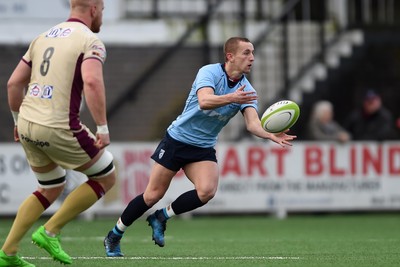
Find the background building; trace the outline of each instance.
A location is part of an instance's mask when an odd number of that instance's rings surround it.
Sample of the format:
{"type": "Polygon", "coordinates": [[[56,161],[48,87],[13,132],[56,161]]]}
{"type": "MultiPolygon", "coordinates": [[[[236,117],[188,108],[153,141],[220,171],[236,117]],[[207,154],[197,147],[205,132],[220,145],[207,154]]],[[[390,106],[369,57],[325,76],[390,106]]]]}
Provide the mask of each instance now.
{"type": "MultiPolygon", "coordinates": [[[[105,0],[104,24],[99,35],[106,45],[108,54],[104,70],[107,94],[109,126],[114,146],[110,146],[119,165],[121,179],[114,192],[99,205],[102,212],[124,206],[131,195],[142,190],[147,181],[150,161],[149,157],[155,142],[162,137],[167,126],[181,111],[197,69],[204,64],[222,61],[222,44],[230,36],[246,36],[254,43],[256,51],[256,59],[250,78],[258,92],[260,100],[260,114],[272,103],[283,98],[297,101],[301,109],[300,119],[292,130],[299,138],[296,147],[288,153],[275,149],[268,143],[261,147],[256,139],[238,143],[233,142],[245,137],[241,118],[236,119],[225,128],[220,137],[223,141],[219,150],[223,173],[218,196],[206,212],[232,211],[226,200],[237,199],[239,210],[249,197],[256,197],[259,204],[255,211],[282,209],[286,210],[399,209],[398,178],[400,171],[399,153],[400,149],[396,136],[389,142],[352,143],[339,146],[335,143],[310,143],[305,140],[305,127],[312,106],[317,100],[326,99],[334,104],[336,120],[342,124],[351,110],[360,105],[365,88],[373,88],[381,93],[384,104],[396,117],[400,117],[400,89],[400,39],[398,33],[400,18],[400,2],[391,0],[128,0],[105,0]],[[130,194],[126,188],[134,188],[130,194]]],[[[24,162],[21,148],[13,143],[13,122],[7,102],[6,83],[12,71],[35,36],[68,17],[68,0],[1,0],[0,6],[0,86],[3,90],[0,97],[0,202],[10,208],[7,213],[17,208],[19,199],[12,199],[21,188],[12,186],[23,177],[26,191],[35,186],[35,180],[24,162]]],[[[91,128],[95,128],[88,114],[84,112],[82,120],[91,128]]],[[[190,186],[179,179],[176,186],[190,186]]]]}
{"type": "MultiPolygon", "coordinates": [[[[108,110],[113,141],[151,141],[161,138],[166,126],[180,112],[198,66],[208,63],[222,61],[222,44],[230,36],[247,36],[256,46],[256,62],[250,77],[260,96],[260,113],[276,100],[285,98],[295,100],[301,106],[302,114],[294,130],[300,139],[304,138],[302,125],[307,121],[312,104],[319,99],[329,99],[335,106],[336,118],[340,123],[352,108],[359,104],[363,91],[366,87],[378,89],[384,96],[383,102],[396,116],[400,116],[400,111],[396,101],[399,97],[399,49],[397,33],[400,17],[400,4],[389,0],[362,1],[358,0],[204,0],[106,0],[104,24],[100,35],[108,47],[108,56],[104,71],[107,90],[108,110]]],[[[0,84],[4,89],[9,76],[32,38],[52,25],[67,18],[69,1],[63,0],[42,0],[34,2],[26,0],[5,0],[0,3],[0,84]]],[[[7,130],[13,125],[7,104],[6,94],[0,94],[0,129],[0,141],[12,141],[12,135],[7,130]]],[[[241,120],[237,119],[220,136],[226,140],[235,140],[242,137],[241,120]]],[[[93,127],[87,114],[82,119],[93,127]]]]}

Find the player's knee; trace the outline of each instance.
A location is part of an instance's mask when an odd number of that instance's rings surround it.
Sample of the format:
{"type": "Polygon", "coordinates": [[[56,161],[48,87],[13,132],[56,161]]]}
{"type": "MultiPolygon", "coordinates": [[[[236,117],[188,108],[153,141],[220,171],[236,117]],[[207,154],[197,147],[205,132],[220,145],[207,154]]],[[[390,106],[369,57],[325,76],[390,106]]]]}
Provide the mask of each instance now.
{"type": "Polygon", "coordinates": [[[215,196],[217,189],[218,188],[211,187],[207,187],[205,188],[197,188],[196,190],[199,198],[203,203],[207,203],[209,201],[215,196]]]}
{"type": "Polygon", "coordinates": [[[144,200],[147,206],[151,207],[154,205],[164,196],[165,192],[161,190],[149,190],[147,188],[143,195],[144,200]]]}
{"type": "Polygon", "coordinates": [[[115,168],[113,161],[113,155],[108,151],[106,149],[99,159],[90,167],[82,172],[87,175],[89,179],[94,180],[103,186],[104,191],[107,191],[112,188],[116,181],[115,168]]]}
{"type": "Polygon", "coordinates": [[[103,188],[106,193],[108,191],[115,185],[116,181],[116,176],[114,171],[106,176],[102,177],[101,179],[89,178],[90,179],[95,181],[99,183],[103,188]]]}
{"type": "Polygon", "coordinates": [[[100,157],[95,163],[85,170],[81,171],[85,174],[91,179],[96,179],[107,178],[110,174],[114,172],[115,168],[114,164],[113,163],[113,156],[109,151],[105,150],[103,154],[100,157]]]}
{"type": "MultiPolygon", "coordinates": [[[[45,190],[47,189],[58,188],[63,188],[65,184],[66,180],[66,171],[58,165],[57,167],[50,171],[45,173],[34,172],[35,175],[39,183],[39,187],[45,190]]],[[[52,191],[57,191],[57,189],[53,190],[49,190],[52,191]]]]}
{"type": "Polygon", "coordinates": [[[52,187],[48,188],[39,187],[37,191],[51,203],[52,203],[60,196],[64,189],[65,185],[66,184],[63,184],[56,187],[52,187]]]}

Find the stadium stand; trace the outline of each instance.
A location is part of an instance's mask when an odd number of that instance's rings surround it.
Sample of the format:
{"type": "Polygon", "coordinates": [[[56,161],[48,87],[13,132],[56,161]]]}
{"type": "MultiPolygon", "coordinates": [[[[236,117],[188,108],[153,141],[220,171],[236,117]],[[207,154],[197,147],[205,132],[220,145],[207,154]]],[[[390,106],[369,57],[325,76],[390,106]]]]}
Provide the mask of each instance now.
{"type": "MultiPolygon", "coordinates": [[[[394,46],[398,43],[394,35],[399,7],[394,1],[372,1],[269,0],[213,0],[117,0],[120,9],[111,18],[106,16],[106,21],[101,33],[108,49],[108,57],[105,66],[105,78],[110,119],[109,123],[114,141],[149,141],[161,138],[165,128],[181,109],[182,98],[186,97],[197,68],[204,63],[220,61],[223,40],[232,35],[245,35],[255,43],[257,58],[250,78],[260,94],[260,107],[267,106],[278,98],[290,98],[301,104],[302,114],[296,127],[302,125],[302,120],[307,118],[309,107],[317,99],[331,97],[335,105],[343,105],[341,98],[346,93],[346,99],[357,98],[363,85],[355,85],[345,79],[356,73],[369,73],[369,79],[364,82],[375,83],[390,95],[390,100],[397,96],[393,91],[398,82],[393,75],[389,84],[379,84],[376,80],[381,76],[360,70],[367,65],[365,57],[380,63],[379,56],[372,56],[371,52],[383,53],[375,48],[377,37],[372,28],[378,26],[387,29],[385,37],[392,46],[387,52],[396,53],[394,46]]],[[[0,58],[0,86],[5,89],[8,77],[27,47],[26,40],[33,30],[29,30],[29,22],[23,22],[27,34],[20,32],[17,24],[22,20],[10,20],[4,13],[6,2],[15,3],[8,0],[0,4],[0,58]],[[14,31],[5,32],[8,22],[14,31]]],[[[0,141],[5,142],[12,141],[12,121],[8,108],[6,94],[0,94],[0,128],[0,141]]],[[[33,25],[41,24],[42,29],[54,23],[48,19],[37,18],[31,18],[33,25]]],[[[230,135],[232,127],[238,127],[238,123],[232,123],[221,136],[227,140],[239,137],[230,135]]],[[[85,111],[82,117],[89,127],[93,127],[85,111]]],[[[391,73],[398,72],[396,64],[389,64],[391,73]]],[[[351,108],[356,102],[349,100],[345,104],[351,108]]],[[[398,108],[394,103],[388,103],[389,107],[398,108]]],[[[300,138],[302,129],[295,128],[300,138]]],[[[394,58],[386,54],[386,59],[394,58]]]]}

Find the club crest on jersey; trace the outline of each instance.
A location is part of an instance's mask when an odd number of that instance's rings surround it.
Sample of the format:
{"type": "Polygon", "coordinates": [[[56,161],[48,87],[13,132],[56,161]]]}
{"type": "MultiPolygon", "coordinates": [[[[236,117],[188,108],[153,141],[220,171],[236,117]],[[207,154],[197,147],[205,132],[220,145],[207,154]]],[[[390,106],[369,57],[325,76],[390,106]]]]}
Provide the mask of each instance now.
{"type": "Polygon", "coordinates": [[[159,153],[159,158],[160,160],[163,156],[165,152],[164,148],[163,150],[162,148],[159,153]]]}

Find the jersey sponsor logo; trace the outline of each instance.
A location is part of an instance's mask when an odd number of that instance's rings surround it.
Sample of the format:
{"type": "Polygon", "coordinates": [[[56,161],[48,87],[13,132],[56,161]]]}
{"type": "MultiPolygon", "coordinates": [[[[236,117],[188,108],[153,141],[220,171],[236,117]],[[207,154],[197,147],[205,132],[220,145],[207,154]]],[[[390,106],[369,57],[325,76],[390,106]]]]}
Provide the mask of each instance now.
{"type": "Polygon", "coordinates": [[[65,38],[67,37],[73,32],[74,28],[51,28],[46,35],[46,37],[51,38],[65,38]]]}
{"type": "Polygon", "coordinates": [[[39,97],[42,89],[41,88],[38,84],[32,84],[31,86],[30,84],[29,91],[29,95],[33,97],[39,97]]]}
{"type": "Polygon", "coordinates": [[[43,87],[38,84],[31,84],[29,87],[28,92],[29,96],[34,97],[36,97],[44,99],[52,99],[53,92],[54,88],[52,85],[44,85],[43,87]]]}
{"type": "Polygon", "coordinates": [[[50,99],[52,98],[53,92],[53,86],[49,85],[45,85],[43,88],[43,92],[41,96],[41,98],[50,99]]]}

